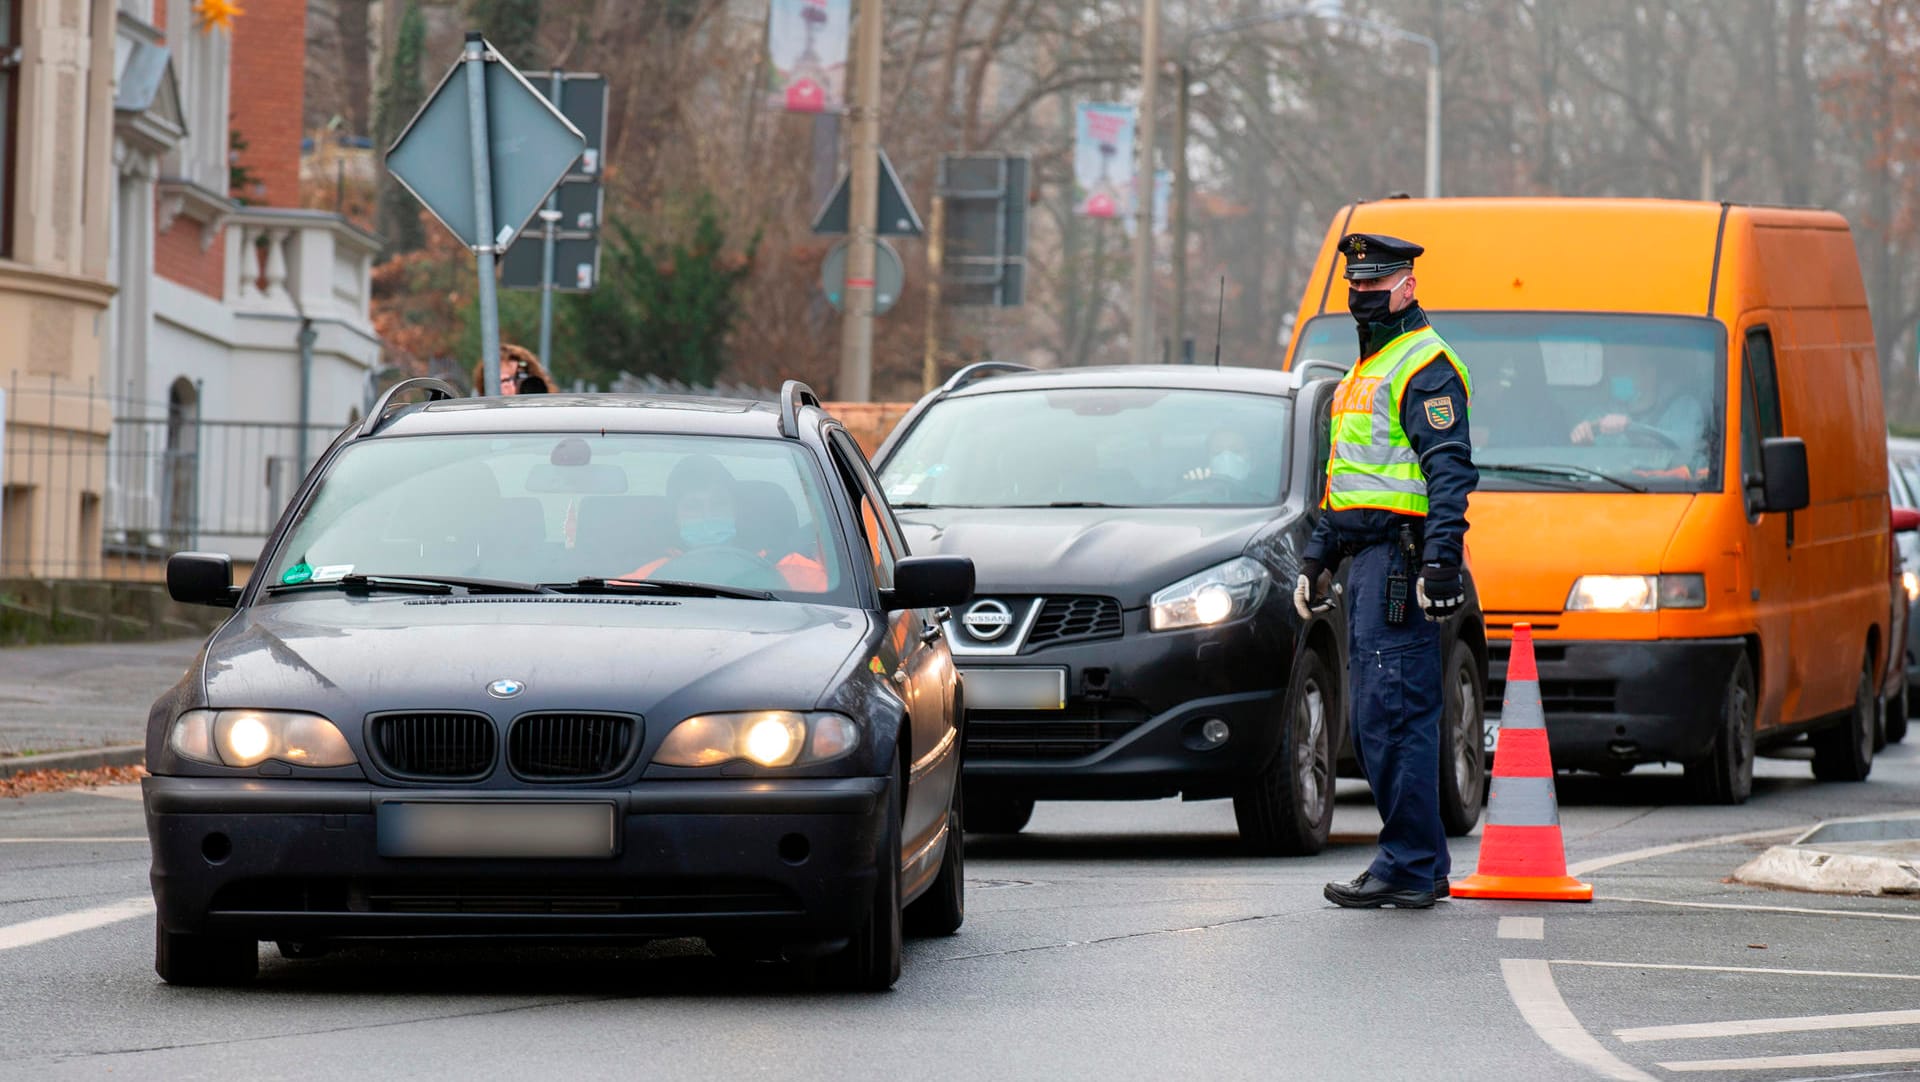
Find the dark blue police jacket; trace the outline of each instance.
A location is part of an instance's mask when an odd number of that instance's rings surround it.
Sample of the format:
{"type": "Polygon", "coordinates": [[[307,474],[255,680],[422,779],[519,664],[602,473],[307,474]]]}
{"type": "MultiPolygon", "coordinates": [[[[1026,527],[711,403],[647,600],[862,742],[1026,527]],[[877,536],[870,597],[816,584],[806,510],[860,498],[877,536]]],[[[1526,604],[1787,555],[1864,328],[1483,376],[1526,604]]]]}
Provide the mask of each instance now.
{"type": "MultiPolygon", "coordinates": [[[[1330,568],[1339,564],[1341,548],[1353,549],[1390,538],[1402,523],[1411,524],[1422,548],[1422,563],[1461,567],[1468,498],[1480,479],[1472,460],[1467,408],[1435,412],[1453,418],[1446,428],[1435,428],[1424,402],[1447,395],[1462,408],[1468,401],[1468,393],[1453,363],[1430,363],[1412,377],[1403,400],[1401,423],[1420,460],[1428,491],[1429,512],[1425,519],[1378,509],[1353,509],[1323,514],[1303,555],[1330,568]]],[[[1371,324],[1361,334],[1362,357],[1371,356],[1393,339],[1430,323],[1421,307],[1414,302],[1387,323],[1371,324]]]]}

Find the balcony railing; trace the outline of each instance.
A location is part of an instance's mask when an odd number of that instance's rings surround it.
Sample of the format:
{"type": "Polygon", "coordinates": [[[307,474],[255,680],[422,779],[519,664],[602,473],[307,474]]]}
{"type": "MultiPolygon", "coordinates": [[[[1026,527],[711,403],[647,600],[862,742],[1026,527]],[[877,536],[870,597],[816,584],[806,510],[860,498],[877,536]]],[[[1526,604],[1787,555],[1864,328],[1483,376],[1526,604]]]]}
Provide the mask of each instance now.
{"type": "Polygon", "coordinates": [[[381,245],[378,238],[330,211],[243,207],[229,217],[226,302],[238,312],[298,315],[317,320],[336,320],[357,326],[366,326],[373,263],[381,245]]]}

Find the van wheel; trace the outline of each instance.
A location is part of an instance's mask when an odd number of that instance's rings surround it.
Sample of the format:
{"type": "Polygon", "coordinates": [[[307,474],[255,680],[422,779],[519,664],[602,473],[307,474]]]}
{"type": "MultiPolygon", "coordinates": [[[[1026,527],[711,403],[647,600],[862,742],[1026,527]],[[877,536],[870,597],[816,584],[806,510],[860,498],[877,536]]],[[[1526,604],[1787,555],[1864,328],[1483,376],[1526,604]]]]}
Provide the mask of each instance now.
{"type": "Polygon", "coordinates": [[[156,917],[155,970],[162,980],[169,984],[187,986],[220,986],[245,984],[254,980],[258,971],[258,942],[252,939],[201,935],[168,931],[156,917]]]}
{"type": "Polygon", "coordinates": [[[1871,661],[1863,667],[1856,693],[1856,700],[1844,721],[1814,735],[1812,769],[1815,778],[1832,781],[1862,781],[1868,777],[1872,766],[1876,708],[1871,661]]]}
{"type": "Polygon", "coordinates": [[[1281,742],[1270,762],[1232,798],[1240,837],[1248,850],[1259,855],[1309,855],[1321,852],[1329,836],[1334,804],[1333,720],[1341,716],[1334,686],[1321,655],[1309,649],[1294,672],[1281,717],[1281,742]]]}
{"type": "Polygon", "coordinates": [[[1904,687],[1898,698],[1889,704],[1885,718],[1884,734],[1887,744],[1897,744],[1903,742],[1907,734],[1910,712],[1916,700],[1911,687],[1904,687]]]}
{"type": "Polygon", "coordinates": [[[1755,751],[1756,684],[1750,660],[1743,652],[1735,662],[1723,696],[1720,723],[1706,758],[1684,765],[1686,783],[1698,801],[1713,804],[1737,805],[1745,803],[1751,794],[1755,751]]]}
{"type": "Polygon", "coordinates": [[[1447,836],[1462,837],[1471,832],[1481,816],[1486,789],[1486,756],[1484,750],[1484,687],[1471,649],[1465,642],[1455,641],[1449,658],[1444,685],[1445,699],[1440,753],[1439,806],[1447,836]]]}

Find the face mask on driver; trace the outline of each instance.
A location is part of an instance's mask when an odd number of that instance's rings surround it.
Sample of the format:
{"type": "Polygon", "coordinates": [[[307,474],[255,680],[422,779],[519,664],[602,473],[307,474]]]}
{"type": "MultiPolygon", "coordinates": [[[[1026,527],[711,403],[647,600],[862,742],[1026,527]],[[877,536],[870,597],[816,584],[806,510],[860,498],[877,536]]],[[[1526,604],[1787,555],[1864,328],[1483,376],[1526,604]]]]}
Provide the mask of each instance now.
{"type": "Polygon", "coordinates": [[[1392,317],[1391,307],[1393,290],[1375,290],[1363,291],[1350,287],[1348,300],[1349,308],[1356,321],[1362,325],[1385,323],[1392,317]]]}
{"type": "Polygon", "coordinates": [[[708,517],[685,520],[679,524],[680,538],[689,546],[701,546],[722,545],[732,540],[736,532],[736,524],[732,519],[708,517]]]}
{"type": "Polygon", "coordinates": [[[1213,456],[1209,465],[1210,472],[1214,475],[1237,481],[1245,480],[1250,471],[1250,464],[1245,456],[1231,451],[1225,451],[1213,456]]]}

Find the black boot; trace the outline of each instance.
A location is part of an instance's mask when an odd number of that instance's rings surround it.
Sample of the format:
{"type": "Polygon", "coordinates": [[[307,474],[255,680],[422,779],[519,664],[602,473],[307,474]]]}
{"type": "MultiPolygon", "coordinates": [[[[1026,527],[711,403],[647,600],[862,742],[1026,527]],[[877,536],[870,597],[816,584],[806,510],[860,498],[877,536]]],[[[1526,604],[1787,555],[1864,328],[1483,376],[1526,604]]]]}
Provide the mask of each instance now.
{"type": "Polygon", "coordinates": [[[1324,897],[1338,906],[1349,908],[1431,908],[1436,901],[1433,890],[1410,890],[1398,888],[1371,876],[1370,872],[1363,872],[1350,883],[1328,883],[1323,890],[1324,897]]]}

